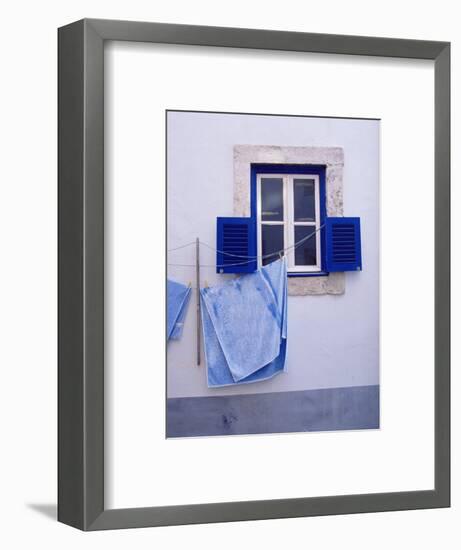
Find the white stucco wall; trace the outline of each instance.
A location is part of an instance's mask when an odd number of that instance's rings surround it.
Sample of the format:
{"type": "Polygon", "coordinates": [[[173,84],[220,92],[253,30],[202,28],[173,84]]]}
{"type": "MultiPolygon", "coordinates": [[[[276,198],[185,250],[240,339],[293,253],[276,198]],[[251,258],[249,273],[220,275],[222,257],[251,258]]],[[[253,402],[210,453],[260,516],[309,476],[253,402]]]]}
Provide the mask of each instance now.
{"type": "MultiPolygon", "coordinates": [[[[346,273],[346,291],[343,295],[289,296],[287,371],[268,381],[219,389],[207,389],[204,359],[201,366],[196,366],[196,340],[195,289],[192,296],[181,341],[167,343],[168,397],[199,396],[298,390],[375,384],[379,383],[379,121],[367,120],[169,112],[167,118],[168,248],[174,248],[197,238],[215,247],[216,216],[233,216],[233,146],[239,144],[327,147],[341,147],[344,151],[343,193],[345,216],[361,216],[363,272],[346,273]]],[[[182,282],[195,284],[195,268],[168,265],[168,277],[182,282]]],[[[168,253],[168,264],[195,264],[195,246],[168,253]]],[[[201,272],[202,283],[214,284],[224,280],[226,276],[216,274],[214,268],[202,267],[201,272]]],[[[200,263],[213,266],[216,260],[214,251],[202,246],[200,263]]]]}

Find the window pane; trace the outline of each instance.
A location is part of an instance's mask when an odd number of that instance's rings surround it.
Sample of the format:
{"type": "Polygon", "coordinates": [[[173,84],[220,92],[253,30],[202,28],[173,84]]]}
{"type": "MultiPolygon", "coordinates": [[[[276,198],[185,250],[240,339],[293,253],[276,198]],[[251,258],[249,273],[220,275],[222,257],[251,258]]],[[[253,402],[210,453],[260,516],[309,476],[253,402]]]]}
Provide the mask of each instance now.
{"type": "Polygon", "coordinates": [[[262,240],[262,264],[266,265],[280,258],[278,252],[284,248],[284,225],[267,225],[261,224],[262,240]],[[271,255],[270,258],[266,256],[271,255]]]}
{"type": "Polygon", "coordinates": [[[263,221],[283,221],[283,178],[278,178],[265,177],[261,179],[261,199],[262,203],[261,208],[261,216],[263,221]]]}
{"type": "Polygon", "coordinates": [[[300,245],[296,246],[295,251],[295,265],[316,265],[317,261],[316,256],[316,239],[314,226],[295,226],[295,243],[296,243],[306,238],[300,245]],[[313,235],[309,238],[307,238],[309,235],[313,235]]]}
{"type": "Polygon", "coordinates": [[[294,178],[294,222],[302,222],[315,221],[315,179],[299,178],[294,178]]]}

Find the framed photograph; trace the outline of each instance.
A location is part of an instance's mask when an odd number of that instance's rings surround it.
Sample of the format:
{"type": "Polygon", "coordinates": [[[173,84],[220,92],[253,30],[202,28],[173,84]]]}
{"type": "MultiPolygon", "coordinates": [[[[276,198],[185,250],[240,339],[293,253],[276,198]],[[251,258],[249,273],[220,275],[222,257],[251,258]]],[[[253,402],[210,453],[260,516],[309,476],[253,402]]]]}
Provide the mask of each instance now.
{"type": "Polygon", "coordinates": [[[450,44],[438,42],[85,19],[59,28],[59,521],[83,530],[94,530],[442,507],[450,506],[450,300],[449,215],[450,157],[450,44]]]}

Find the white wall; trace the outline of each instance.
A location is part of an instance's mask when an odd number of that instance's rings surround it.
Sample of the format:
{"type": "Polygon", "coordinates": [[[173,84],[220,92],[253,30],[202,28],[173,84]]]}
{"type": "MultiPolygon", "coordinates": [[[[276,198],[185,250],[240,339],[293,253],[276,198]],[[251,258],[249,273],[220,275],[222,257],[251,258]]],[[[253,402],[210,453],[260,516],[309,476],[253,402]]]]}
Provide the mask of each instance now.
{"type": "MultiPolygon", "coordinates": [[[[269,392],[379,384],[379,121],[365,120],[170,112],[168,118],[168,248],[174,248],[199,237],[201,241],[216,247],[216,216],[233,216],[233,146],[237,144],[261,145],[342,147],[344,151],[344,215],[361,217],[363,271],[346,273],[346,290],[343,295],[288,296],[288,337],[287,372],[267,381],[225,388],[207,388],[204,363],[198,369],[196,365],[196,340],[195,289],[186,319],[182,340],[168,343],[168,396],[177,397],[269,392]]],[[[195,264],[195,246],[170,252],[168,264],[195,264]]],[[[186,284],[190,281],[195,285],[195,268],[169,265],[168,272],[170,277],[186,284]]],[[[224,282],[223,276],[215,274],[215,269],[205,267],[201,269],[202,285],[204,280],[211,284],[224,282]]],[[[200,263],[207,265],[216,265],[216,253],[202,245],[200,263]]]]}
{"type": "MultiPolygon", "coordinates": [[[[386,550],[393,547],[458,549],[461,516],[459,467],[453,471],[453,507],[449,509],[237,523],[83,534],[50,519],[56,502],[56,33],[57,27],[85,16],[198,24],[219,25],[453,41],[453,152],[460,150],[461,43],[457,4],[449,0],[440,0],[434,10],[434,2],[403,2],[396,0],[378,3],[361,0],[302,3],[291,0],[266,0],[262,11],[259,3],[246,0],[233,0],[231,9],[212,0],[155,2],[144,0],[129,3],[121,0],[83,0],[57,3],[45,0],[41,2],[18,2],[5,5],[3,11],[4,28],[0,37],[2,48],[2,144],[0,220],[2,251],[0,328],[2,336],[1,354],[2,378],[0,406],[2,423],[1,484],[2,547],[9,548],[87,549],[164,548],[236,549],[256,544],[267,549],[279,549],[287,546],[386,550]]],[[[453,403],[453,464],[460,463],[461,422],[461,402],[457,398],[453,403]]],[[[453,335],[460,332],[460,291],[456,283],[453,287],[453,335]]],[[[460,245],[453,247],[453,281],[461,280],[460,245]]],[[[459,155],[453,154],[453,182],[459,181],[461,165],[459,155]]],[[[453,217],[453,242],[460,241],[461,217],[453,217]]],[[[453,368],[453,394],[459,395],[461,381],[459,369],[453,368]]],[[[458,338],[453,341],[453,366],[459,365],[461,358],[458,338]]],[[[461,197],[459,186],[453,185],[454,212],[459,211],[461,197]]]]}

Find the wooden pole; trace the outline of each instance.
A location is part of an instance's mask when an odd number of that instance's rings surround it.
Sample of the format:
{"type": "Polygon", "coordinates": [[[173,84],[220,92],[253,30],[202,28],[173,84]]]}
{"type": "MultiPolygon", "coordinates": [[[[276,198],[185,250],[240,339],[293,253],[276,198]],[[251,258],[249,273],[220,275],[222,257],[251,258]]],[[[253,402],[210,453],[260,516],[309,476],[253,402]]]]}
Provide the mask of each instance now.
{"type": "Polygon", "coordinates": [[[196,305],[197,317],[196,321],[197,329],[197,366],[200,366],[201,359],[200,348],[200,331],[201,327],[200,294],[200,269],[199,260],[200,262],[199,253],[200,252],[199,247],[200,247],[199,238],[196,238],[196,305]]]}

